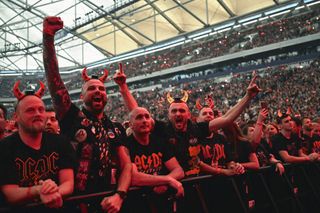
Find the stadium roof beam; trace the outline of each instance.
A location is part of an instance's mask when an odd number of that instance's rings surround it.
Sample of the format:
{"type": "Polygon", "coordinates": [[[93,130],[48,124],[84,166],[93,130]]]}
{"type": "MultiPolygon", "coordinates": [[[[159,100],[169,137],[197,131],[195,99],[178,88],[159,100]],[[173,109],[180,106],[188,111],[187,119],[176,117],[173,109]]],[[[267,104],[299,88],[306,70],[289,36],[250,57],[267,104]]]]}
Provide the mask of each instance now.
{"type": "MultiPolygon", "coordinates": [[[[25,45],[23,41],[22,43],[20,36],[16,35],[13,30],[12,30],[10,26],[7,26],[7,27],[10,31],[11,34],[16,36],[17,38],[20,42],[25,48],[28,48],[29,44],[31,43],[30,40],[26,39],[23,39],[28,43],[26,44],[25,45]]],[[[37,60],[36,56],[35,58],[33,54],[29,54],[29,49],[25,49],[26,54],[31,56],[32,57],[39,67],[41,67],[41,64],[39,64],[39,60],[37,60]]],[[[28,25],[30,24],[30,22],[23,16],[18,12],[9,7],[12,10],[16,13],[17,13],[17,15],[22,17],[22,19],[26,20],[28,25]]],[[[32,26],[35,27],[39,30],[40,30],[37,26],[31,23],[31,27],[32,26]]],[[[7,6],[9,5],[5,4],[2,0],[2,4],[3,3],[7,6]]],[[[28,33],[30,28],[28,26],[28,33]]],[[[3,22],[2,18],[1,19],[3,22]]]]}
{"type": "Polygon", "coordinates": [[[17,70],[21,72],[23,71],[14,63],[16,62],[14,62],[9,58],[7,58],[8,61],[15,67],[16,67],[17,70]]]}
{"type": "Polygon", "coordinates": [[[177,0],[173,0],[173,2],[174,2],[178,5],[193,17],[198,21],[205,27],[206,26],[208,26],[208,24],[203,21],[192,12],[188,9],[182,4],[178,1],[177,0]]]}
{"type": "Polygon", "coordinates": [[[177,30],[180,34],[186,32],[182,29],[169,17],[160,9],[154,4],[148,0],[145,0],[145,2],[146,2],[155,10],[165,19],[177,30]]]}
{"type": "Polygon", "coordinates": [[[237,15],[233,13],[231,9],[227,6],[223,0],[217,0],[218,2],[230,16],[230,17],[234,17],[237,15]]]}
{"type": "MultiPolygon", "coordinates": [[[[21,0],[15,0],[17,1],[12,1],[12,3],[21,8],[29,12],[42,19],[43,19],[48,16],[48,15],[34,7],[32,7],[26,3],[19,1],[21,0]],[[18,2],[26,5],[28,7],[25,7],[17,3],[18,2]]],[[[93,46],[99,51],[103,54],[107,56],[110,54],[107,51],[92,43],[83,36],[80,34],[65,27],[64,30],[81,39],[85,41],[93,46]]],[[[80,63],[75,63],[78,64],[80,63]]]]}
{"type": "Polygon", "coordinates": [[[155,41],[151,39],[142,33],[138,31],[126,23],[122,21],[118,18],[111,14],[105,10],[99,7],[92,2],[90,1],[86,1],[84,2],[88,7],[92,8],[86,3],[89,3],[94,6],[97,10],[102,12],[105,14],[110,16],[111,18],[106,17],[106,16],[104,17],[107,21],[108,22],[112,23],[115,26],[125,34],[131,39],[139,46],[143,46],[144,45],[140,42],[132,35],[128,32],[122,27],[117,23],[114,21],[116,20],[122,24],[126,27],[127,27],[131,30],[135,32],[141,36],[148,40],[152,43],[155,43],[155,41]]]}

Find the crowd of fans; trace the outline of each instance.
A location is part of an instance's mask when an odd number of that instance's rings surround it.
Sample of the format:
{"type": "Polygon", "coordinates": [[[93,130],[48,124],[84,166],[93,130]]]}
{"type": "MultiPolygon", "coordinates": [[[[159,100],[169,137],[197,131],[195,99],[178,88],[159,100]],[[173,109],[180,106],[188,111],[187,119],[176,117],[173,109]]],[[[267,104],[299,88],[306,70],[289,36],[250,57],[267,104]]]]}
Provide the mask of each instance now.
{"type": "MultiPolygon", "coordinates": [[[[263,91],[259,98],[243,115],[242,120],[247,121],[255,118],[257,114],[257,107],[259,107],[259,101],[265,101],[269,103],[270,113],[270,119],[275,118],[278,110],[284,111],[290,107],[293,112],[300,116],[320,116],[319,95],[318,86],[320,82],[320,74],[319,70],[320,64],[319,60],[315,60],[307,63],[291,65],[284,65],[272,68],[263,69],[258,72],[261,80],[261,87],[263,91]]],[[[215,108],[221,112],[225,112],[239,100],[243,95],[246,86],[252,73],[235,74],[227,81],[215,83],[215,79],[209,79],[187,83],[180,85],[173,85],[173,93],[179,93],[181,88],[189,92],[189,105],[195,115],[197,111],[194,106],[198,97],[202,100],[208,95],[211,95],[215,103],[215,108]]],[[[134,95],[141,106],[147,106],[153,115],[159,119],[166,119],[167,111],[166,90],[158,89],[142,92],[135,92],[134,95]]],[[[123,105],[120,96],[110,96],[107,110],[114,119],[121,121],[127,120],[126,109],[123,105]]]]}
{"type": "MultiPolygon", "coordinates": [[[[44,85],[40,84],[39,90],[32,79],[24,79],[29,84],[31,90],[22,92],[19,88],[14,88],[13,93],[17,100],[13,117],[7,115],[7,109],[0,104],[0,171],[0,204],[4,203],[12,205],[15,212],[25,209],[24,203],[41,202],[38,213],[50,210],[54,212],[134,212],[198,212],[200,207],[195,204],[199,198],[202,207],[209,212],[233,212],[239,210],[232,197],[236,193],[243,209],[252,208],[255,204],[250,203],[250,199],[257,200],[257,206],[264,208],[263,198],[258,195],[263,193],[256,182],[246,178],[253,172],[264,168],[271,172],[268,176],[268,183],[264,182],[264,188],[276,187],[274,195],[278,197],[279,193],[285,184],[289,186],[290,195],[296,198],[303,197],[307,184],[316,190],[320,189],[319,178],[320,144],[319,107],[320,59],[310,60],[265,68],[251,72],[234,72],[229,75],[212,78],[201,78],[194,73],[194,78],[163,82],[160,88],[133,92],[127,84],[125,72],[132,76],[128,67],[124,68],[119,63],[119,71],[112,76],[120,95],[114,92],[107,94],[105,84],[107,73],[98,74],[95,78],[82,71],[81,102],[72,102],[72,94],[67,87],[71,81],[62,78],[59,71],[54,45],[54,37],[56,32],[63,28],[63,20],[59,17],[50,17],[43,19],[43,53],[46,82],[54,110],[48,109],[42,99],[44,92],[44,85]],[[82,201],[69,205],[64,205],[65,197],[72,195],[83,195],[102,192],[106,190],[113,190],[112,194],[102,194],[94,200],[82,201]],[[209,174],[219,179],[195,184],[190,187],[186,186],[181,179],[209,174]],[[309,179],[304,181],[300,172],[288,170],[284,162],[309,171],[304,174],[309,179]],[[132,194],[129,190],[130,186],[142,187],[147,192],[132,194]],[[232,189],[228,188],[226,182],[232,176],[232,189]],[[169,196],[174,200],[175,204],[171,206],[169,196]]],[[[319,212],[313,204],[320,200],[316,194],[308,193],[300,205],[309,212],[319,212]]],[[[271,27],[271,32],[279,28],[290,32],[275,38],[276,42],[294,35],[294,28],[281,21],[271,27]]],[[[281,208],[280,212],[292,212],[295,202],[289,202],[281,208]]],[[[272,40],[268,39],[255,40],[251,37],[250,42],[267,44],[272,40]]],[[[224,45],[226,51],[235,50],[223,41],[218,43],[224,45]]],[[[199,56],[201,48],[192,47],[199,56]]],[[[264,37],[264,29],[257,34],[264,37]]],[[[151,60],[158,64],[158,57],[151,60]]]]}
{"type": "MultiPolygon", "coordinates": [[[[249,49],[295,38],[319,32],[320,27],[319,24],[319,8],[306,13],[270,22],[269,19],[259,22],[254,26],[248,28],[247,26],[226,32],[217,34],[206,38],[191,42],[169,49],[142,56],[137,57],[122,61],[128,77],[150,74],[150,73],[199,61],[249,49]]],[[[1,97],[12,97],[10,91],[15,80],[5,77],[0,80],[0,93],[1,97]]],[[[79,89],[82,83],[76,80],[80,78],[80,71],[79,73],[64,77],[69,89],[79,89]]],[[[26,76],[22,77],[28,81],[22,81],[21,87],[32,84],[37,84],[37,80],[32,77],[26,76]]],[[[118,69],[117,65],[112,64],[108,69],[112,72],[118,69]]],[[[96,68],[92,70],[88,70],[89,73],[97,73],[101,68],[96,68]]]]}

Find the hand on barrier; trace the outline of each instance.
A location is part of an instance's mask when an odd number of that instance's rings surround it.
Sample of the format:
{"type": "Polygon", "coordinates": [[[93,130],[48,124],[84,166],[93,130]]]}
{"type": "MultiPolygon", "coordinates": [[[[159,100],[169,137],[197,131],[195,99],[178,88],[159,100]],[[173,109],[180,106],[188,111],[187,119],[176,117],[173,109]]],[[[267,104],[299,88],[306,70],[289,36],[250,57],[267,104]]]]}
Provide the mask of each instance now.
{"type": "Polygon", "coordinates": [[[58,192],[56,192],[48,194],[44,194],[40,192],[40,199],[42,203],[46,206],[50,208],[58,208],[62,207],[63,203],[63,200],[61,194],[58,192]]]}
{"type": "Polygon", "coordinates": [[[58,186],[53,180],[49,179],[45,180],[40,180],[39,183],[41,186],[41,190],[39,191],[43,194],[49,194],[54,193],[59,191],[59,187],[58,186]]]}
{"type": "Polygon", "coordinates": [[[115,194],[109,197],[106,197],[102,200],[100,204],[102,208],[105,212],[112,213],[116,213],[120,211],[123,201],[119,194],[115,194]]]}
{"type": "Polygon", "coordinates": [[[308,155],[310,161],[315,162],[313,161],[318,161],[320,156],[319,155],[318,153],[312,153],[308,155]]]}
{"type": "Polygon", "coordinates": [[[43,33],[46,34],[53,36],[54,36],[57,31],[63,28],[63,22],[60,17],[49,16],[45,18],[43,22],[43,33]]]}
{"type": "Polygon", "coordinates": [[[233,170],[236,175],[239,175],[245,173],[245,169],[240,163],[232,162],[234,161],[230,162],[229,166],[227,167],[232,170],[233,170]]]}
{"type": "Polygon", "coordinates": [[[285,169],[282,163],[278,162],[275,164],[276,169],[275,167],[275,170],[277,173],[278,171],[281,176],[285,171],[285,169]]]}
{"type": "Polygon", "coordinates": [[[184,196],[184,189],[182,183],[171,177],[170,178],[169,185],[175,189],[177,190],[176,196],[179,197],[180,197],[184,196]]]}

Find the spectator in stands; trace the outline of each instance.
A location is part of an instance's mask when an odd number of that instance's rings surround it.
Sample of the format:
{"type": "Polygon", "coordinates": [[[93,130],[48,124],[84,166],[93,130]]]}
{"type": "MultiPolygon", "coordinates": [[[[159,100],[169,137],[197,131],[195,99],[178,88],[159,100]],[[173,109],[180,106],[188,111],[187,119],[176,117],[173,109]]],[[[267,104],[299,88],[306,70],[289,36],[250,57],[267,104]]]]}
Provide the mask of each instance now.
{"type": "Polygon", "coordinates": [[[10,136],[12,134],[18,131],[18,128],[17,123],[13,117],[12,119],[7,121],[5,128],[4,137],[10,136]]]}
{"type": "Polygon", "coordinates": [[[0,145],[1,170],[0,177],[0,181],[1,191],[6,198],[7,202],[13,205],[18,205],[34,201],[38,199],[49,208],[58,208],[62,206],[64,197],[72,193],[74,185],[74,174],[73,169],[75,165],[74,153],[69,142],[60,136],[44,132],[45,122],[45,107],[41,97],[42,93],[40,88],[36,93],[28,91],[24,94],[19,90],[17,85],[14,93],[18,100],[15,115],[18,126],[18,132],[3,139],[0,145]]]}
{"type": "MultiPolygon", "coordinates": [[[[58,17],[48,17],[44,19],[43,25],[44,65],[50,93],[52,97],[54,106],[61,128],[61,133],[67,136],[78,143],[77,150],[78,156],[78,166],[75,179],[75,188],[78,193],[83,193],[96,192],[110,190],[111,182],[112,156],[117,157],[119,164],[120,174],[117,187],[114,195],[104,198],[101,203],[102,210],[110,212],[119,212],[126,196],[131,180],[131,172],[132,166],[126,148],[120,145],[125,136],[125,131],[121,124],[112,122],[103,111],[107,100],[106,92],[104,82],[107,77],[107,72],[105,71],[101,78],[94,77],[90,78],[84,68],[82,76],[85,81],[82,87],[81,98],[83,101],[83,109],[81,110],[71,103],[70,97],[59,73],[57,60],[54,45],[54,36],[57,31],[63,28],[63,21],[58,17]]],[[[86,210],[97,211],[98,205],[95,203],[89,206],[81,205],[86,210]]]]}
{"type": "Polygon", "coordinates": [[[46,111],[46,116],[47,118],[45,126],[45,131],[56,134],[60,134],[60,128],[59,123],[56,117],[56,114],[53,108],[47,108],[46,111]]]}
{"type": "Polygon", "coordinates": [[[280,127],[280,132],[277,134],[273,136],[271,140],[273,145],[274,151],[275,154],[278,159],[282,159],[284,162],[291,163],[310,162],[318,160],[319,156],[317,153],[312,153],[308,155],[304,154],[301,147],[301,140],[299,136],[292,131],[292,121],[291,116],[285,113],[281,114],[279,114],[278,120],[278,124],[280,127]]]}
{"type": "Polygon", "coordinates": [[[5,133],[6,121],[7,111],[5,107],[1,104],[0,105],[0,139],[2,139],[3,138],[5,133]]]}

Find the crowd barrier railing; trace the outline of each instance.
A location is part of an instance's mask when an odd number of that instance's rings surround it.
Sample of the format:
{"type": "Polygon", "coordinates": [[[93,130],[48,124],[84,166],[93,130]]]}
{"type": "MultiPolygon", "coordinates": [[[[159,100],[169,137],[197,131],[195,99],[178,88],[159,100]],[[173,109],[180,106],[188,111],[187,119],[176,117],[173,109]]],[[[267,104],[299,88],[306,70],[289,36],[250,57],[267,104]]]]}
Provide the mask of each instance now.
{"type": "MultiPolygon", "coordinates": [[[[315,212],[320,212],[320,167],[319,163],[309,163],[305,164],[285,164],[285,173],[281,176],[276,172],[274,166],[263,167],[255,171],[248,171],[243,175],[227,177],[207,175],[203,175],[186,178],[182,180],[186,195],[182,198],[175,198],[173,190],[163,195],[156,195],[151,188],[131,187],[128,193],[128,196],[123,205],[122,212],[173,212],[198,212],[208,213],[231,212],[243,213],[256,212],[273,212],[277,213],[284,212],[299,212],[304,213],[315,212]]],[[[99,208],[102,198],[113,194],[113,191],[102,192],[83,195],[76,195],[69,197],[64,200],[64,207],[58,212],[83,212],[83,208],[79,208],[79,206],[90,206],[88,212],[100,212],[99,208]]],[[[33,203],[17,208],[5,206],[0,207],[0,212],[34,212],[30,209],[37,210],[45,207],[40,203],[33,203]]]]}

